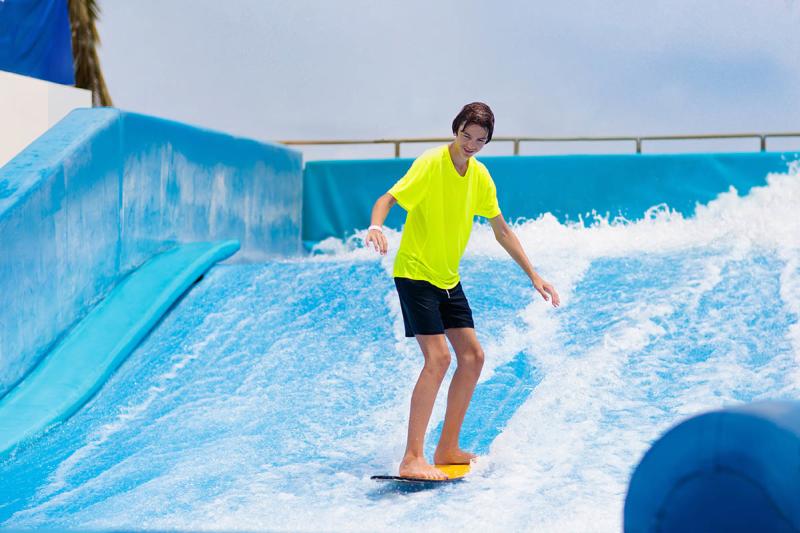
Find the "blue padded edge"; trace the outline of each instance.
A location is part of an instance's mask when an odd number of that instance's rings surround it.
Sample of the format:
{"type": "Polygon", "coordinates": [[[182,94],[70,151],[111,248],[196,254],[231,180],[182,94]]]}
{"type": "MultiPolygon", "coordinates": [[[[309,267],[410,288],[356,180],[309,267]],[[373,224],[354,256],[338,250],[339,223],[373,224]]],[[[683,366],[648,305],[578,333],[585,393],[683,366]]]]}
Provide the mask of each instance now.
{"type": "Polygon", "coordinates": [[[99,389],[186,290],[215,263],[231,256],[239,249],[239,241],[224,241],[209,243],[193,243],[178,246],[149,260],[127,277],[64,338],[41,362],[36,368],[0,401],[0,456],[5,454],[27,439],[37,436],[53,424],[65,420],[83,406],[99,389]]]}
{"type": "Polygon", "coordinates": [[[646,453],[632,475],[624,508],[624,529],[626,533],[674,530],[675,521],[681,522],[679,529],[684,533],[713,530],[747,531],[753,528],[743,520],[750,519],[762,524],[761,531],[800,531],[800,452],[800,401],[770,401],[750,404],[702,414],[691,418],[675,426],[658,439],[646,453]],[[720,486],[729,488],[729,493],[720,498],[720,486]],[[745,508],[734,498],[750,502],[745,508]],[[738,480],[734,486],[731,480],[738,480]]]}

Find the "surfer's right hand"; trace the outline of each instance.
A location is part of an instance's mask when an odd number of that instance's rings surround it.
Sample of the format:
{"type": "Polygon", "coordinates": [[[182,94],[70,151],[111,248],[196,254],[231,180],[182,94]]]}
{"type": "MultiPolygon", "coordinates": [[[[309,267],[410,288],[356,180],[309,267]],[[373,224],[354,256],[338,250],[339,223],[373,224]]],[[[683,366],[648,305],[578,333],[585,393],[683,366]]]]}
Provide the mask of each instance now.
{"type": "Polygon", "coordinates": [[[385,236],[381,230],[376,228],[373,228],[369,230],[364,242],[365,246],[369,247],[371,242],[377,252],[381,255],[386,255],[388,248],[388,242],[385,236]]]}

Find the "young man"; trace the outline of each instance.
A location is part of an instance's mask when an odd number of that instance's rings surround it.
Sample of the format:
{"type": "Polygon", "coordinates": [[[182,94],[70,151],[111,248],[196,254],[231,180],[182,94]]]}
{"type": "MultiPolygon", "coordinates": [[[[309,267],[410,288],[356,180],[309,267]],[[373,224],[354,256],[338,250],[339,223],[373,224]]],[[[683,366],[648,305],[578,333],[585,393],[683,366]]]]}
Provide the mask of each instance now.
{"type": "Polygon", "coordinates": [[[458,266],[472,229],[475,214],[489,219],[496,239],[529,277],[535,290],[555,307],[559,305],[559,297],[555,289],[535,272],[518,239],[503,218],[497,202],[495,185],[485,166],[473,158],[492,138],[495,116],[486,104],[475,102],[465,106],[452,122],[454,142],[429,150],[416,159],[406,175],[375,203],[365,244],[386,255],[388,243],[382,232],[382,224],[395,202],[408,211],[393,274],[401,305],[406,337],[416,337],[424,357],[424,365],[412,394],[406,450],[398,474],[403,477],[440,480],[448,477],[426,461],[423,454],[425,434],[437,393],[450,363],[450,355],[445,336],[456,351],[457,365],[448,393],[446,413],[442,433],[434,455],[434,464],[468,464],[476,455],[459,448],[459,433],[483,364],[484,354],[475,333],[471,310],[459,280],[458,266]]]}

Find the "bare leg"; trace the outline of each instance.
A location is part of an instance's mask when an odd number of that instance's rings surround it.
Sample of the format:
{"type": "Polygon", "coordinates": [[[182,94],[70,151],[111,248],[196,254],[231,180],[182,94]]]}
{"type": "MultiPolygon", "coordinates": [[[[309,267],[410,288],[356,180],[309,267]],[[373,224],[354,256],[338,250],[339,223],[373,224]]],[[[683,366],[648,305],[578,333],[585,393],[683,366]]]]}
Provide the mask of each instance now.
{"type": "Polygon", "coordinates": [[[446,413],[441,436],[434,457],[435,464],[468,464],[476,455],[459,449],[459,437],[464,418],[482,369],[484,358],[484,353],[478,341],[473,328],[450,328],[445,332],[456,352],[458,366],[451,382],[448,393],[446,413]]]}
{"type": "Polygon", "coordinates": [[[424,438],[437,394],[450,362],[450,354],[444,335],[416,335],[424,356],[425,363],[412,394],[408,430],[407,447],[399,469],[400,476],[427,479],[448,479],[445,474],[428,463],[424,457],[424,438]]]}

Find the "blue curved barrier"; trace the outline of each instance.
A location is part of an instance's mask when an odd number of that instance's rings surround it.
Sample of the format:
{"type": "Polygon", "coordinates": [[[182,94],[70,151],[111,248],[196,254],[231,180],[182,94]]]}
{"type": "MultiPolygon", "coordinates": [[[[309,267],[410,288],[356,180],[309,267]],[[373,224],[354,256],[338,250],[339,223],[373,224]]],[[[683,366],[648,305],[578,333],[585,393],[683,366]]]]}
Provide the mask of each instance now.
{"type": "Polygon", "coordinates": [[[656,532],[795,532],[800,530],[800,409],[800,402],[764,402],[699,415],[679,424],[661,437],[645,455],[633,474],[625,502],[624,529],[626,533],[656,532]]]}
{"type": "Polygon", "coordinates": [[[214,264],[234,254],[240,248],[237,240],[214,243],[195,243],[179,246],[155,257],[127,277],[95,308],[13,389],[0,402],[0,457],[25,440],[38,435],[51,425],[69,417],[92,397],[181,295],[214,264]]]}

